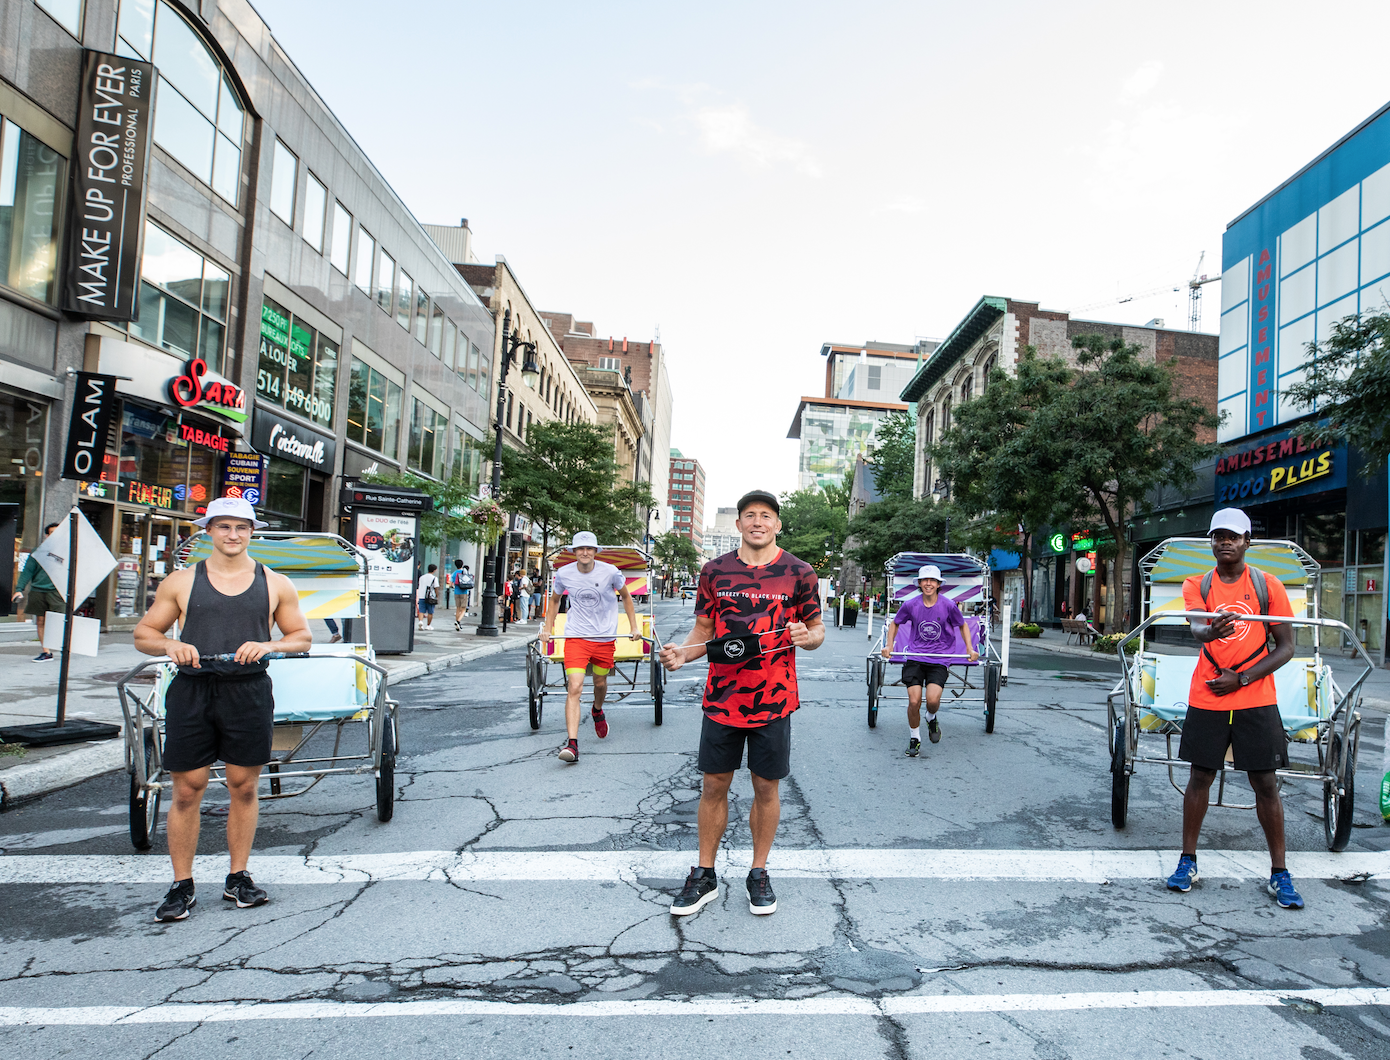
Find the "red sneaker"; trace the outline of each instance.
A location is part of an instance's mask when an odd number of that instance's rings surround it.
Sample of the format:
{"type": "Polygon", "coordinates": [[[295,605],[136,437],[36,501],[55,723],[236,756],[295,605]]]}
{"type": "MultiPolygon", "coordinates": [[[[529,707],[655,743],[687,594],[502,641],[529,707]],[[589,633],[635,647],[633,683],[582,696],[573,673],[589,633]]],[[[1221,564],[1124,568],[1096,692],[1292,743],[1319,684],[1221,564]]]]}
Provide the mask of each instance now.
{"type": "Polygon", "coordinates": [[[606,738],[609,731],[609,727],[605,713],[601,710],[595,710],[590,712],[592,719],[596,736],[601,739],[606,738]]]}

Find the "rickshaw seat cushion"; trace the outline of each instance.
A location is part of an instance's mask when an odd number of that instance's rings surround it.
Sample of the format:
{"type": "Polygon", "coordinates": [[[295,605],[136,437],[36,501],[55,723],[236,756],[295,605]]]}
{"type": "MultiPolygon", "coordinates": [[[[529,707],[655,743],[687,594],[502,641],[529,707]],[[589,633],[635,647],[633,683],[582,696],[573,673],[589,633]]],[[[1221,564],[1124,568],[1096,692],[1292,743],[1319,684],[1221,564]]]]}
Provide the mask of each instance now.
{"type": "MultiPolygon", "coordinates": [[[[1152,730],[1174,722],[1179,728],[1187,710],[1187,697],[1199,657],[1147,654],[1140,658],[1138,667],[1139,679],[1140,729],[1152,730]]],[[[1277,701],[1283,726],[1288,733],[1303,738],[1331,713],[1331,677],[1329,668],[1323,662],[1320,682],[1314,658],[1294,658],[1275,672],[1277,701]]]]}
{"type": "MultiPolygon", "coordinates": [[[[650,645],[645,641],[633,641],[628,638],[630,630],[626,613],[620,613],[618,617],[618,638],[615,643],[615,662],[634,661],[640,660],[650,653],[650,645]]],[[[567,614],[560,614],[555,618],[554,631],[555,637],[548,656],[552,661],[562,661],[564,653],[564,641],[563,634],[567,614]]],[[[638,627],[641,634],[646,637],[651,638],[651,614],[638,613],[638,627]]]]}
{"type": "Polygon", "coordinates": [[[272,680],[275,705],[274,718],[276,723],[323,721],[352,717],[368,707],[367,680],[376,678],[375,673],[360,667],[352,658],[334,658],[317,661],[297,660],[270,660],[268,672],[272,680]]]}

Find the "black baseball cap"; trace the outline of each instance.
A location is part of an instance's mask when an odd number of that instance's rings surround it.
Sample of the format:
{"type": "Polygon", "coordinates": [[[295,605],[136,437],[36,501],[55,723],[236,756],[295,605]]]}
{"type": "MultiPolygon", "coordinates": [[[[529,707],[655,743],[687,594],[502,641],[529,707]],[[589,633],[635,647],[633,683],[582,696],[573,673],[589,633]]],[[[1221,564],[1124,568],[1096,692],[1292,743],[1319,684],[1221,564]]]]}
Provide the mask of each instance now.
{"type": "Polygon", "coordinates": [[[780,505],[776,496],[770,492],[763,490],[752,490],[739,499],[737,506],[738,513],[741,514],[745,508],[754,503],[763,503],[772,508],[774,512],[780,515],[780,505]]]}

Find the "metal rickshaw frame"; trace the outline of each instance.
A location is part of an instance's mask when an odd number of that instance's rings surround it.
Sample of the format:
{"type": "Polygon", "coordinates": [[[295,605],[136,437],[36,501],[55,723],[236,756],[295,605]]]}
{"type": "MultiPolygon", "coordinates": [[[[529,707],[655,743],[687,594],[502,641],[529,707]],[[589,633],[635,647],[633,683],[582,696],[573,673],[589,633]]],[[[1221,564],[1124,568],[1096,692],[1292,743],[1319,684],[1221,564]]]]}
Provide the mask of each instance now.
{"type": "MultiPolygon", "coordinates": [[[[326,710],[308,704],[276,705],[276,747],[260,779],[270,789],[258,797],[264,801],[304,795],[326,776],[371,773],[375,776],[378,820],[388,822],[394,814],[394,767],[399,748],[398,703],[387,695],[388,672],[371,656],[367,558],[350,542],[332,533],[257,532],[248,550],[270,569],[278,569],[264,558],[267,551],[281,557],[327,544],[338,545],[344,557],[329,571],[309,567],[283,571],[295,583],[303,604],[311,600],[318,605],[306,607],[306,617],[359,618],[363,623],[363,643],[328,652],[271,653],[271,671],[303,661],[351,660],[354,703],[326,710]],[[364,754],[339,754],[347,723],[367,724],[367,746],[364,754]],[[329,755],[297,757],[325,726],[333,726],[333,749],[329,755]],[[355,596],[356,614],[347,613],[349,594],[355,596]],[[284,781],[297,782],[287,791],[284,781]]],[[[130,775],[130,835],[137,850],[149,849],[156,831],[163,794],[173,783],[163,764],[165,732],[164,693],[178,669],[166,655],[142,661],[122,676],[116,687],[124,719],[123,729],[126,772],[130,775]],[[153,687],[144,695],[127,686],[151,667],[158,667],[153,687]]],[[[179,569],[183,569],[206,533],[194,534],[175,554],[179,569]]],[[[209,783],[226,784],[225,767],[213,764],[209,783]]]]}
{"type": "MultiPolygon", "coordinates": [[[[988,561],[966,553],[930,553],[900,552],[889,558],[884,567],[889,585],[893,587],[892,598],[904,602],[921,593],[913,576],[922,565],[933,563],[942,568],[943,580],[941,592],[957,603],[983,607],[979,615],[966,614],[966,618],[979,618],[978,661],[970,662],[965,654],[954,655],[932,654],[934,660],[949,658],[959,660],[947,663],[949,700],[943,695],[942,706],[978,704],[982,707],[986,735],[994,732],[1002,670],[1002,659],[991,638],[992,615],[991,572],[988,561]],[[982,667],[984,673],[977,684],[971,677],[971,670],[982,667]],[[959,587],[955,593],[948,592],[948,586],[959,587]]],[[[902,653],[894,651],[891,659],[885,660],[881,654],[892,613],[884,612],[884,627],[866,659],[866,681],[868,688],[868,728],[875,729],[880,705],[886,699],[908,702],[906,692],[901,696],[884,694],[886,688],[902,688],[901,678],[891,682],[884,681],[887,666],[909,661],[902,653]]]]}
{"type": "MultiPolygon", "coordinates": [[[[621,703],[633,697],[651,696],[654,725],[662,725],[666,673],[659,660],[655,613],[654,573],[650,554],[634,546],[600,546],[595,560],[612,563],[627,577],[629,593],[634,596],[646,595],[646,609],[633,606],[640,624],[645,626],[642,656],[624,659],[620,650],[608,676],[607,703],[621,703]],[[633,592],[633,586],[644,587],[646,592],[633,592]]],[[[533,731],[540,730],[545,698],[549,692],[568,693],[563,663],[563,633],[557,628],[550,655],[542,650],[540,633],[526,644],[526,666],[529,724],[533,731]],[[552,664],[558,671],[558,679],[551,676],[552,664]]],[[[573,549],[567,546],[557,550],[548,557],[548,569],[541,625],[542,633],[554,589],[555,571],[576,561],[573,549]]],[[[621,629],[627,616],[619,611],[619,630],[614,642],[621,647],[631,637],[621,629]]],[[[557,626],[563,617],[556,615],[557,626]]]]}
{"type": "MultiPolygon", "coordinates": [[[[1304,714],[1295,713],[1293,703],[1278,703],[1290,743],[1314,746],[1318,762],[1290,760],[1288,767],[1274,770],[1280,782],[1290,778],[1322,783],[1325,838],[1329,851],[1341,852],[1349,842],[1354,806],[1354,776],[1359,749],[1361,689],[1375,666],[1348,627],[1340,621],[1319,617],[1321,567],[1303,548],[1288,540],[1261,539],[1252,541],[1245,560],[1271,577],[1280,577],[1260,561],[1282,558],[1290,569],[1295,565],[1303,571],[1303,579],[1284,582],[1302,589],[1304,616],[1243,615],[1241,620],[1312,628],[1311,655],[1296,655],[1275,673],[1294,667],[1304,669],[1307,702],[1297,704],[1304,714]],[[1323,657],[1318,630],[1337,629],[1356,646],[1366,669],[1343,691],[1323,657]]],[[[1178,554],[1177,547],[1201,545],[1211,570],[1210,543],[1208,538],[1168,538],[1140,562],[1144,583],[1144,619],[1117,647],[1123,676],[1107,697],[1107,731],[1112,783],[1111,815],[1114,828],[1126,827],[1130,781],[1138,764],[1165,765],[1171,787],[1182,793],[1174,769],[1191,765],[1179,759],[1172,739],[1182,733],[1181,717],[1162,718],[1159,708],[1171,713],[1176,709],[1157,702],[1160,658],[1188,657],[1156,651],[1147,635],[1152,627],[1214,618],[1215,613],[1182,609],[1181,589],[1173,606],[1154,607],[1154,571],[1169,554],[1177,557],[1174,566],[1184,563],[1198,550],[1188,547],[1178,554]],[[1140,754],[1139,736],[1165,738],[1164,754],[1140,754]],[[1124,646],[1138,637],[1139,648],[1131,655],[1124,646]],[[1144,667],[1151,659],[1154,665],[1151,674],[1144,667]],[[1147,694],[1155,703],[1140,702],[1147,694]]],[[[1218,775],[1216,806],[1249,810],[1255,804],[1226,801],[1226,773],[1237,772],[1228,758],[1218,775]]],[[[1157,584],[1181,584],[1172,578],[1157,584]]]]}

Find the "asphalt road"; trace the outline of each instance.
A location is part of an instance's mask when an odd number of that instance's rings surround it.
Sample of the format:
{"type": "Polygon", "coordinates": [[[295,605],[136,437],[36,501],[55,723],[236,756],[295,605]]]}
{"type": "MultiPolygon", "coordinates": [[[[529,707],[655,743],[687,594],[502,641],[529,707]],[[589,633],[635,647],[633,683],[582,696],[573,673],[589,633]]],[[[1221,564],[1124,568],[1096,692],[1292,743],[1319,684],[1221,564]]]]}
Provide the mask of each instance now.
{"type": "MultiPolygon", "coordinates": [[[[1352,879],[1358,859],[1390,849],[1377,809],[1383,720],[1368,715],[1358,774],[1357,826],[1346,854],[1325,854],[1319,789],[1285,786],[1291,862],[1308,908],[1284,912],[1262,890],[1268,861],[1252,811],[1212,809],[1203,840],[1203,881],[1184,897],[1163,889],[1179,843],[1180,799],[1156,766],[1133,779],[1128,828],[1112,829],[1104,699],[1117,674],[1115,661],[1061,656],[1016,644],[994,734],[986,735],[978,706],[946,708],[941,743],[908,760],[902,704],[885,702],[876,730],[866,727],[863,630],[831,630],[822,650],[799,658],[804,707],[794,719],[793,774],[783,786],[783,820],[770,864],[780,906],[773,917],[750,916],[741,887],[749,856],[747,773],[740,775],[721,864],[722,898],[693,917],[676,921],[666,909],[694,855],[701,665],[673,675],[660,728],[647,702],[614,705],[609,738],[596,741],[586,714],[576,766],[554,758],[563,736],[562,698],[548,696],[541,731],[530,731],[521,653],[508,653],[400,685],[402,746],[395,819],[378,823],[371,777],[331,778],[303,797],[264,805],[252,870],[273,895],[269,906],[240,911],[220,901],[222,816],[208,807],[197,873],[200,901],[188,922],[159,926],[151,917],[168,881],[162,831],[151,853],[133,856],[126,832],[126,776],[108,774],[0,816],[0,1055],[20,1057],[648,1057],[686,1053],[727,1057],[1390,1057],[1390,938],[1384,878],[1352,879]]],[[[659,627],[672,637],[689,629],[690,608],[660,604],[659,627]]]]}

